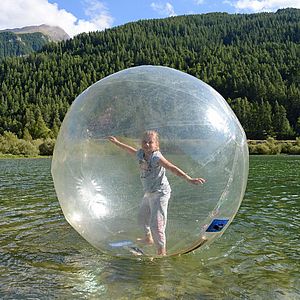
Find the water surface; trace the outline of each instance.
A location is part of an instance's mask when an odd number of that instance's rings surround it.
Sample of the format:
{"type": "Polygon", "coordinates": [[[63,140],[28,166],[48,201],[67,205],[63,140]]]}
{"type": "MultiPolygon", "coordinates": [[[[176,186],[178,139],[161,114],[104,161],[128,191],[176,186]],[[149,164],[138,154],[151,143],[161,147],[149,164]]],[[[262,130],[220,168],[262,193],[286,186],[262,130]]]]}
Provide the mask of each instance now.
{"type": "Polygon", "coordinates": [[[102,254],[91,246],[74,231],[65,220],[56,197],[50,172],[51,159],[34,159],[0,160],[0,299],[7,299],[300,299],[299,245],[300,227],[300,156],[251,156],[249,180],[246,194],[236,218],[221,238],[202,251],[179,257],[149,261],[113,258],[102,254]]]}

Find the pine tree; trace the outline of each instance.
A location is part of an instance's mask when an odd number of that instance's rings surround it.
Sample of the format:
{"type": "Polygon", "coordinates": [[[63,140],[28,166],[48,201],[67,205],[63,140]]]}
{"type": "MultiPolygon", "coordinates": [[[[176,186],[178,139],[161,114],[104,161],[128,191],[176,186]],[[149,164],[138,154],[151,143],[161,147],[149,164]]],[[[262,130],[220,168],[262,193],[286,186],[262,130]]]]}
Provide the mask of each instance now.
{"type": "Polygon", "coordinates": [[[28,128],[25,127],[23,135],[23,139],[26,141],[32,141],[33,140],[31,134],[29,132],[28,128]]]}
{"type": "Polygon", "coordinates": [[[50,130],[47,126],[42,116],[40,109],[37,109],[37,111],[36,116],[37,114],[36,121],[34,127],[33,136],[35,139],[40,138],[46,138],[49,136],[50,130]]]}
{"type": "Polygon", "coordinates": [[[57,134],[58,135],[61,124],[61,120],[60,122],[58,111],[55,111],[55,115],[52,128],[50,136],[53,138],[57,138],[57,134]]]}
{"type": "Polygon", "coordinates": [[[280,139],[288,138],[292,136],[294,134],[289,122],[287,118],[286,110],[285,110],[284,106],[278,104],[277,100],[274,107],[273,122],[273,126],[276,137],[280,139]]]}
{"type": "Polygon", "coordinates": [[[299,116],[296,123],[296,131],[297,133],[299,137],[300,135],[300,116],[299,116]]]}

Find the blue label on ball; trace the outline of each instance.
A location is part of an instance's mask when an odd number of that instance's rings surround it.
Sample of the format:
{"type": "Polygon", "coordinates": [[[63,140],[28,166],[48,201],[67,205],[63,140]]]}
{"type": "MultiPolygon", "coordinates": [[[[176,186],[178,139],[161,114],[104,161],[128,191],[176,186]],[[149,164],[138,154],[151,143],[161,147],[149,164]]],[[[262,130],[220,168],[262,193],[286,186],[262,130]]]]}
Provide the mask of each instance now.
{"type": "Polygon", "coordinates": [[[227,223],[228,223],[229,219],[214,219],[209,226],[206,231],[207,232],[220,232],[224,228],[227,223]]]}

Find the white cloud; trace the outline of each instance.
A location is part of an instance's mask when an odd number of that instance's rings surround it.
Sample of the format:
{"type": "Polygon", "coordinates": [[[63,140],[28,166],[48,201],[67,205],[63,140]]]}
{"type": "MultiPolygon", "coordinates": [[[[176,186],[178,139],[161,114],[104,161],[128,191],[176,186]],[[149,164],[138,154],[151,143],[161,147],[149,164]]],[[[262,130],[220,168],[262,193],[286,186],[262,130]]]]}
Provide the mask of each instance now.
{"type": "Polygon", "coordinates": [[[152,9],[153,9],[161,15],[169,17],[174,16],[176,16],[176,14],[174,10],[174,7],[168,2],[163,4],[161,3],[156,3],[152,2],[151,5],[152,9]]]}
{"type": "Polygon", "coordinates": [[[291,7],[296,8],[300,8],[300,1],[298,0],[238,0],[240,1],[236,1],[232,2],[232,4],[235,8],[239,10],[239,11],[248,10],[255,12],[266,11],[275,11],[278,9],[291,7]]]}
{"type": "Polygon", "coordinates": [[[79,19],[71,13],[66,11],[65,9],[60,9],[56,3],[52,4],[45,0],[1,0],[0,27],[2,29],[21,27],[32,25],[37,25],[44,24],[62,27],[71,37],[82,32],[86,32],[105,29],[111,27],[113,23],[113,19],[106,8],[100,1],[94,0],[85,0],[84,2],[87,8],[86,13],[88,19],[79,19]]]}

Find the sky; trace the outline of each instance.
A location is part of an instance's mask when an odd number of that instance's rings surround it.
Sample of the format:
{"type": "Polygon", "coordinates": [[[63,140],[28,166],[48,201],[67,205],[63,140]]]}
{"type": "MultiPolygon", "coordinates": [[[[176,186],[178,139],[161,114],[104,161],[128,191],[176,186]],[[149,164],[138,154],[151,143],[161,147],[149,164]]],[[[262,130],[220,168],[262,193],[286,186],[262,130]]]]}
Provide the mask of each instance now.
{"type": "Polygon", "coordinates": [[[300,8],[300,0],[170,0],[166,1],[162,0],[59,0],[1,0],[0,11],[0,29],[17,28],[26,26],[46,24],[60,27],[66,31],[70,37],[80,33],[106,29],[142,19],[147,19],[162,18],[181,15],[194,14],[200,14],[214,12],[241,13],[274,12],[279,9],[289,7],[300,8]]]}

